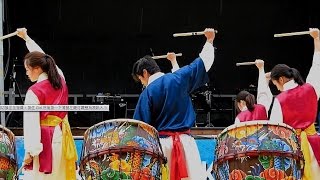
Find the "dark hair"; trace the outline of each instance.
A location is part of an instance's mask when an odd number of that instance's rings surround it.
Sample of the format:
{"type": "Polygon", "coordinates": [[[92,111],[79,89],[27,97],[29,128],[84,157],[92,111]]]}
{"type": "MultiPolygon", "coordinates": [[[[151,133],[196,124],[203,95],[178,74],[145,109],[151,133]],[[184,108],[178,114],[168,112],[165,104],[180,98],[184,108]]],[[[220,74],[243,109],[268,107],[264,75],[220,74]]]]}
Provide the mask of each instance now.
{"type": "Polygon", "coordinates": [[[287,78],[291,79],[293,78],[295,82],[299,84],[299,85],[303,85],[305,83],[303,79],[298,70],[294,68],[290,68],[290,67],[284,64],[277,64],[271,71],[271,76],[270,76],[272,80],[279,80],[279,78],[283,76],[287,78]]]}
{"type": "Polygon", "coordinates": [[[48,79],[50,83],[54,89],[61,89],[62,87],[61,78],[56,67],[56,65],[54,59],[50,56],[41,52],[35,51],[33,52],[31,52],[25,55],[24,60],[25,64],[28,66],[33,67],[31,68],[40,67],[43,71],[43,72],[47,73],[48,77],[48,79]]]}
{"type": "Polygon", "coordinates": [[[237,110],[238,114],[241,111],[237,105],[237,103],[241,101],[242,100],[246,102],[246,105],[249,111],[253,111],[255,103],[255,96],[247,91],[242,91],[238,93],[236,97],[235,106],[237,110]]]}
{"type": "Polygon", "coordinates": [[[151,56],[147,55],[135,62],[132,69],[132,76],[135,81],[139,82],[138,75],[143,75],[143,69],[147,69],[145,70],[152,75],[158,72],[160,72],[160,69],[156,62],[151,56]]]}

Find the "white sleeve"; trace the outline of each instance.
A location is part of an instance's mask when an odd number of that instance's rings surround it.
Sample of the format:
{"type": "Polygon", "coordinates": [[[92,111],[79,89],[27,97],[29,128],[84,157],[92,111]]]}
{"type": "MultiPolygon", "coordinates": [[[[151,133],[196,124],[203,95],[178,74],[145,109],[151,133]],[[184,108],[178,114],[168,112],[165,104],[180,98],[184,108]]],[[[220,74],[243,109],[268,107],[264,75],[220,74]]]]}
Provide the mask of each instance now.
{"type": "Polygon", "coordinates": [[[201,53],[199,55],[202,60],[203,60],[205,68],[207,72],[209,71],[214,61],[214,56],[215,58],[214,52],[214,48],[212,44],[208,42],[206,42],[203,48],[201,53]]]}
{"type": "Polygon", "coordinates": [[[28,52],[38,51],[44,53],[44,52],[38,44],[33,40],[29,37],[27,37],[26,39],[26,43],[27,49],[30,51],[28,52]]]}
{"type": "Polygon", "coordinates": [[[234,124],[239,124],[240,122],[240,121],[236,116],[234,124]]]}
{"type": "Polygon", "coordinates": [[[270,89],[267,81],[265,77],[265,72],[263,68],[261,68],[260,70],[259,68],[259,73],[257,93],[257,103],[263,105],[266,109],[267,113],[269,110],[270,106],[272,102],[273,96],[270,89]]]}
{"type": "Polygon", "coordinates": [[[306,82],[312,85],[316,92],[317,96],[318,100],[319,99],[320,93],[320,52],[314,52],[313,60],[312,65],[310,69],[309,73],[307,77],[306,82]]]}
{"type": "Polygon", "coordinates": [[[180,69],[180,68],[178,64],[179,63],[174,63],[176,64],[172,64],[172,68],[171,71],[172,73],[180,69]]]}
{"type": "Polygon", "coordinates": [[[273,106],[269,120],[270,122],[279,123],[283,123],[283,118],[282,109],[280,103],[276,97],[274,100],[273,106]]]}
{"type": "MultiPolygon", "coordinates": [[[[40,113],[38,112],[24,112],[23,115],[23,119],[24,139],[24,144],[25,152],[29,152],[32,156],[37,156],[43,150],[43,146],[41,142],[41,138],[40,119],[40,113]]],[[[36,95],[30,90],[28,90],[25,99],[25,104],[28,105],[38,105],[40,104],[38,99],[36,95]]]]}

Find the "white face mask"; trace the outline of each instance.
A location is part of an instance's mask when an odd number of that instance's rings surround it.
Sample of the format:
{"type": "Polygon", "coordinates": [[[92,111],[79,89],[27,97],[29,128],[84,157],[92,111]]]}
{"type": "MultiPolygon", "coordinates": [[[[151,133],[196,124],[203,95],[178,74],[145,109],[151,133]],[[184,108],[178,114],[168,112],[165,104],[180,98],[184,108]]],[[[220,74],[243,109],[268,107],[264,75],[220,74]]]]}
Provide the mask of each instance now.
{"type": "Polygon", "coordinates": [[[247,110],[246,103],[245,101],[241,100],[239,100],[241,101],[237,103],[238,107],[240,110],[240,111],[244,111],[247,110]]]}

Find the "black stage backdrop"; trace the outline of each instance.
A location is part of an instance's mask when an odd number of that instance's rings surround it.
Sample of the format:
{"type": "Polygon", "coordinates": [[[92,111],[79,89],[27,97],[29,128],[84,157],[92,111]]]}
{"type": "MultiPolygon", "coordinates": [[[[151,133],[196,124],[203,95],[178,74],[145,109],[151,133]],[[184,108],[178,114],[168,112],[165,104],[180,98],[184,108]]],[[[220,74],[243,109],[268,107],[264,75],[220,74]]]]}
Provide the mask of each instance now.
{"type": "MultiPolygon", "coordinates": [[[[12,32],[19,27],[26,27],[30,36],[49,54],[53,56],[65,74],[69,87],[70,93],[92,94],[103,92],[126,94],[141,93],[141,86],[133,82],[130,74],[132,65],[138,58],[148,54],[162,55],[169,51],[184,53],[182,57],[178,59],[180,66],[186,65],[197,57],[205,41],[203,36],[173,38],[172,34],[177,32],[200,31],[207,27],[213,27],[219,31],[214,44],[217,49],[215,61],[213,66],[209,73],[211,87],[215,89],[216,93],[227,94],[234,94],[240,88],[247,88],[251,84],[256,85],[258,72],[254,66],[236,67],[234,63],[244,61],[251,61],[257,58],[265,59],[267,72],[277,63],[285,63],[299,70],[305,78],[311,65],[313,50],[313,41],[308,35],[292,37],[274,38],[273,33],[279,33],[308,30],[309,27],[319,27],[319,6],[315,6],[316,1],[274,0],[247,1],[229,0],[208,0],[189,2],[175,0],[169,1],[121,1],[117,0],[101,1],[52,0],[48,1],[38,0],[5,0],[5,29],[4,34],[12,32]]],[[[23,57],[27,51],[23,41],[17,37],[13,37],[9,40],[4,40],[5,52],[5,64],[8,58],[11,63],[16,59],[17,80],[23,94],[31,84],[26,78],[22,63],[23,57]]],[[[170,72],[170,64],[166,59],[157,61],[164,72],[170,72]]]]}
{"type": "MultiPolygon", "coordinates": [[[[299,70],[305,79],[311,65],[313,52],[313,41],[309,35],[278,38],[274,38],[272,34],[299,31],[306,31],[310,27],[320,27],[320,21],[319,6],[316,6],[316,0],[223,0],[204,0],[190,2],[174,0],[168,1],[139,0],[133,1],[110,0],[106,1],[52,0],[5,0],[4,27],[4,34],[14,32],[16,28],[26,27],[30,36],[43,48],[46,53],[52,55],[64,73],[68,84],[70,94],[95,94],[99,93],[122,94],[140,94],[142,85],[133,82],[131,75],[131,67],[136,60],[145,55],[161,55],[171,51],[184,54],[178,60],[180,66],[188,64],[199,55],[206,38],[202,36],[183,37],[175,38],[171,34],[179,32],[201,31],[208,27],[212,27],[218,30],[214,44],[216,48],[216,56],[214,64],[209,73],[210,80],[209,89],[214,94],[235,94],[241,89],[253,89],[257,84],[258,72],[255,66],[249,66],[235,67],[236,62],[252,61],[258,58],[265,60],[265,68],[268,72],[275,64],[284,63],[299,70]]],[[[5,90],[9,88],[12,63],[16,63],[17,81],[23,95],[31,84],[26,77],[22,61],[27,51],[23,40],[17,37],[3,40],[5,53],[4,64],[10,63],[6,71],[5,90]]],[[[220,98],[213,100],[212,108],[223,109],[213,113],[211,119],[215,122],[220,122],[214,126],[225,126],[233,122],[234,111],[222,112],[233,106],[232,99],[224,101],[220,98]],[[228,117],[216,117],[219,113],[228,117]],[[220,104],[228,103],[226,107],[220,104]],[[226,124],[225,119],[231,121],[226,124]]],[[[93,114],[70,113],[71,126],[89,126],[104,119],[115,118],[110,114],[100,118],[101,114],[93,114]]],[[[22,126],[21,114],[13,112],[9,125],[16,126],[22,126]]],[[[170,72],[171,66],[168,60],[157,60],[163,72],[170,72]]],[[[128,101],[128,117],[132,116],[136,100],[128,101]]],[[[196,112],[204,124],[207,118],[206,114],[196,112]]],[[[92,102],[90,98],[82,99],[78,103],[87,104],[92,102]]],[[[276,89],[272,86],[272,90],[276,95],[276,89]]]]}

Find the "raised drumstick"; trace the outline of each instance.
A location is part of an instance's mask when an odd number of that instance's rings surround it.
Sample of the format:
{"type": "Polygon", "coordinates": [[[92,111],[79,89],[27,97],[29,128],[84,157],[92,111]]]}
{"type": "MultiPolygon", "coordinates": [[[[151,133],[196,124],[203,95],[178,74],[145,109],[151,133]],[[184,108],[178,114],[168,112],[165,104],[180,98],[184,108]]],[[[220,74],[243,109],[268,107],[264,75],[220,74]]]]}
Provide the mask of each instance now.
{"type": "Polygon", "coordinates": [[[283,37],[288,36],[303,35],[310,34],[310,31],[303,31],[299,32],[295,32],[287,33],[274,34],[274,37],[283,37]]]}
{"type": "MultiPolygon", "coordinates": [[[[204,31],[200,31],[198,32],[193,32],[181,33],[177,33],[173,34],[173,37],[178,37],[187,36],[200,35],[204,35],[204,31]]],[[[217,32],[219,31],[215,30],[214,29],[215,33],[219,33],[217,32]]]]}
{"type": "MultiPolygon", "coordinates": [[[[161,55],[159,56],[154,56],[151,58],[155,59],[158,59],[167,58],[167,55],[161,55]]],[[[182,56],[182,53],[177,53],[179,54],[174,54],[177,56],[182,56]]]]}
{"type": "Polygon", "coordinates": [[[14,36],[18,34],[18,31],[12,33],[2,36],[1,38],[0,36],[0,40],[1,40],[14,36]]]}
{"type": "Polygon", "coordinates": [[[236,66],[249,65],[254,65],[257,63],[255,62],[243,62],[241,63],[236,63],[236,66]]]}

